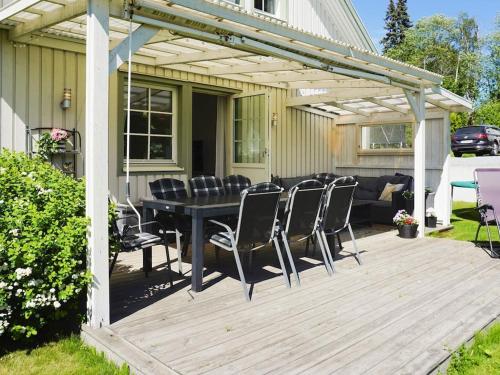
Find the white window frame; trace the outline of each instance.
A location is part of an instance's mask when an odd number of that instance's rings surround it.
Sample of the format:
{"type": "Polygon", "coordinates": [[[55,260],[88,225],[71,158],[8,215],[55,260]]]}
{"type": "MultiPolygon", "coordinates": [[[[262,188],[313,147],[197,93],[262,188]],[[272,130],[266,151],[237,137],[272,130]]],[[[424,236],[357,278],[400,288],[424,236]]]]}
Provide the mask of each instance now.
{"type": "Polygon", "coordinates": [[[406,121],[400,121],[398,122],[388,122],[366,123],[362,123],[358,124],[357,129],[357,135],[358,155],[400,155],[402,154],[407,155],[411,155],[414,153],[415,123],[406,121]],[[363,141],[362,136],[362,129],[365,127],[390,126],[397,126],[399,125],[404,125],[411,126],[412,136],[412,144],[411,148],[392,148],[370,149],[363,149],[362,144],[363,141]]]}
{"type": "MultiPolygon", "coordinates": [[[[133,170],[146,170],[148,166],[156,167],[167,166],[173,166],[177,165],[177,145],[178,139],[177,135],[178,123],[178,114],[179,110],[178,105],[178,89],[174,86],[143,82],[144,81],[132,81],[132,86],[136,87],[140,87],[148,89],[167,90],[172,92],[172,113],[166,112],[151,111],[151,98],[150,91],[148,91],[148,107],[147,111],[148,115],[148,155],[150,154],[151,122],[149,114],[154,113],[170,114],[172,117],[172,132],[171,136],[165,135],[153,135],[153,137],[164,137],[172,139],[172,159],[129,159],[133,170]]],[[[127,104],[125,100],[123,100],[122,112],[125,120],[127,115],[127,104]]],[[[146,136],[146,133],[129,133],[132,135],[146,136]]],[[[132,112],[146,112],[142,110],[132,110],[132,112]]],[[[122,135],[125,137],[127,131],[123,130],[122,135]]],[[[123,153],[125,154],[126,146],[125,142],[124,144],[123,153]]],[[[122,99],[124,96],[124,91],[122,90],[122,99]]],[[[124,165],[125,163],[125,156],[124,154],[124,165]]]]}

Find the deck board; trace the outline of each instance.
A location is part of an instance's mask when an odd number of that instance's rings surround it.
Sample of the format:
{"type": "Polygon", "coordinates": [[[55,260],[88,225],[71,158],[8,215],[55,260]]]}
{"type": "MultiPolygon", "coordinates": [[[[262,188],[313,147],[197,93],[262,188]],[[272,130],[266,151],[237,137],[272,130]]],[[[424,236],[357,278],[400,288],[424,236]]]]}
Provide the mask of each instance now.
{"type": "MultiPolygon", "coordinates": [[[[336,263],[337,272],[332,278],[327,275],[318,251],[315,256],[305,257],[302,248],[294,245],[293,250],[301,276],[302,286],[287,289],[281,279],[274,251],[265,251],[256,258],[252,273],[247,276],[254,283],[252,302],[246,303],[237,279],[232,254],[224,254],[219,265],[215,260],[212,249],[206,248],[205,290],[197,295],[189,291],[189,270],[184,277],[176,277],[174,290],[168,288],[164,266],[164,252],[159,249],[152,251],[155,269],[147,280],[140,270],[141,255],[137,253],[121,255],[111,283],[112,313],[113,324],[106,328],[106,334],[96,334],[104,347],[113,347],[113,357],[127,358],[127,347],[134,361],[134,372],[152,373],[163,365],[170,371],[185,374],[305,374],[346,374],[429,373],[447,358],[450,348],[455,348],[500,315],[500,262],[470,243],[439,239],[405,240],[398,238],[394,232],[381,232],[380,227],[359,232],[358,244],[362,253],[363,265],[359,266],[352,255],[352,246],[348,240],[336,263]]],[[[186,271],[190,266],[188,257],[183,265],[186,271]]],[[[87,329],[86,334],[92,336],[92,330],[87,329]]]]}

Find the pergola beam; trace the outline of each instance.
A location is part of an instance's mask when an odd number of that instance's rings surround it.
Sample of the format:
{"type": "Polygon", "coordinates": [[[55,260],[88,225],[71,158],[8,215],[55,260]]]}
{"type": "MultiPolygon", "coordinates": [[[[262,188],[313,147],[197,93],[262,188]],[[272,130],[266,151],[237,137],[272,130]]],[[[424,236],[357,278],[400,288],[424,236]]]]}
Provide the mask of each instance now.
{"type": "Polygon", "coordinates": [[[0,9],[0,21],[5,20],[27,9],[40,2],[40,0],[19,0],[17,1],[13,1],[4,7],[0,9]]]}
{"type": "Polygon", "coordinates": [[[387,84],[361,79],[351,79],[348,78],[344,79],[339,79],[321,80],[317,81],[313,80],[301,81],[291,81],[287,83],[288,88],[293,89],[326,89],[349,88],[366,88],[385,87],[389,86],[387,84]]]}
{"type": "Polygon", "coordinates": [[[389,103],[386,100],[380,99],[373,97],[366,97],[361,100],[367,101],[392,110],[398,112],[405,114],[408,114],[409,110],[405,108],[400,107],[400,106],[389,103]]]}
{"type": "Polygon", "coordinates": [[[153,27],[146,25],[142,25],[133,31],[131,36],[128,36],[124,39],[115,47],[110,51],[109,62],[109,74],[117,70],[122,64],[128,60],[128,51],[130,39],[132,43],[131,47],[132,55],[136,52],[159,31],[159,28],[153,27]]]}
{"type": "Polygon", "coordinates": [[[26,35],[39,30],[50,27],[56,24],[79,16],[85,14],[87,7],[87,2],[84,0],[77,0],[77,1],[70,3],[58,9],[48,12],[46,12],[42,15],[30,21],[19,24],[10,31],[9,35],[10,39],[18,41],[26,35]]]}
{"type": "Polygon", "coordinates": [[[298,69],[303,69],[303,66],[300,64],[292,62],[285,62],[267,63],[259,63],[239,65],[234,65],[230,67],[225,67],[209,68],[208,72],[211,75],[244,74],[249,73],[261,73],[270,72],[291,70],[298,69]]]}
{"type": "Polygon", "coordinates": [[[339,92],[331,91],[324,94],[303,96],[291,97],[286,100],[286,106],[288,107],[292,106],[307,105],[331,102],[333,101],[357,99],[362,95],[365,96],[382,96],[398,94],[402,91],[399,88],[391,87],[383,88],[360,89],[345,89],[339,92]]]}
{"type": "Polygon", "coordinates": [[[220,60],[232,58],[236,58],[253,56],[254,54],[247,52],[225,48],[209,52],[181,53],[175,56],[161,57],[156,58],[156,65],[164,65],[179,64],[192,63],[206,61],[220,60]]]}
{"type": "Polygon", "coordinates": [[[335,101],[331,101],[324,104],[329,105],[330,105],[340,109],[364,116],[368,118],[371,114],[371,113],[362,109],[358,108],[352,107],[352,105],[340,103],[335,101]]]}

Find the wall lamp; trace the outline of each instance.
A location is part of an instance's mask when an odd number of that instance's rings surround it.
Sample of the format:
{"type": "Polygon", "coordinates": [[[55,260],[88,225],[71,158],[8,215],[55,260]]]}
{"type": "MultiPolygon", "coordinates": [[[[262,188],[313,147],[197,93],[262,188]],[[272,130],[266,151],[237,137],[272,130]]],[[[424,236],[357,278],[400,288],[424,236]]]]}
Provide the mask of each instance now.
{"type": "Polygon", "coordinates": [[[64,91],[63,98],[60,104],[61,109],[66,110],[70,108],[71,106],[71,89],[67,88],[64,88],[64,91]]]}

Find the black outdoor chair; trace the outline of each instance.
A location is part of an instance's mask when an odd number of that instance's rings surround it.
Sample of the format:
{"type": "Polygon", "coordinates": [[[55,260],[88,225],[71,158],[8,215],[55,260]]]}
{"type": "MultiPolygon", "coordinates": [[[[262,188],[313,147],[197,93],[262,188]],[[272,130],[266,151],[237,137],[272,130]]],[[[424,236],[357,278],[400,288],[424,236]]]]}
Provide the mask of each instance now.
{"type": "MultiPolygon", "coordinates": [[[[226,232],[221,232],[216,234],[211,237],[210,242],[223,249],[233,252],[244,293],[246,300],[250,302],[250,298],[245,277],[239,255],[239,252],[251,252],[261,248],[272,242],[274,243],[280,264],[285,284],[289,289],[290,283],[281,252],[277,236],[277,228],[276,224],[280,197],[282,190],[276,185],[268,182],[255,185],[245,190],[241,194],[241,201],[237,229],[234,231],[227,225],[214,220],[209,221],[224,228],[226,232]]],[[[290,254],[288,254],[289,259],[293,262],[290,254]]]]}
{"type": "Polygon", "coordinates": [[[244,176],[240,175],[230,175],[223,178],[223,183],[225,190],[226,194],[233,195],[239,194],[245,189],[249,188],[251,185],[250,179],[244,176]]]}
{"type": "Polygon", "coordinates": [[[338,176],[332,173],[318,173],[314,175],[313,174],[312,178],[317,180],[321,182],[322,184],[326,186],[328,185],[335,180],[338,176]]]}
{"type": "Polygon", "coordinates": [[[500,177],[500,168],[479,168],[474,171],[474,179],[476,184],[477,204],[477,208],[480,215],[480,219],[475,238],[475,243],[477,244],[478,237],[481,226],[486,226],[491,253],[490,254],[491,257],[499,257],[500,254],[494,250],[493,243],[490,231],[490,225],[496,225],[500,238],[500,189],[499,185],[500,177]]]}
{"type": "MultiPolygon", "coordinates": [[[[296,185],[289,191],[289,195],[282,220],[280,226],[280,235],[288,254],[291,254],[289,247],[289,242],[300,242],[312,238],[315,232],[315,229],[318,224],[320,211],[322,207],[323,196],[326,188],[320,181],[312,179],[304,181],[296,185]]],[[[329,262],[324,251],[322,251],[325,265],[329,271],[328,266],[329,262]]],[[[300,280],[296,280],[300,285],[300,280]]],[[[289,262],[293,264],[293,260],[289,262]]]]}
{"type": "Polygon", "coordinates": [[[218,196],[225,195],[224,187],[222,183],[221,179],[215,176],[209,176],[203,175],[201,176],[194,177],[189,180],[189,182],[192,194],[195,197],[218,196]]]}
{"type": "MultiPolygon", "coordinates": [[[[174,231],[177,250],[179,273],[182,274],[182,256],[186,255],[190,240],[192,230],[191,225],[191,218],[188,216],[178,214],[163,212],[158,212],[154,220],[161,222],[164,227],[168,230],[174,231]],[[181,251],[180,239],[181,235],[183,238],[182,250],[181,251]]],[[[188,198],[188,194],[183,181],[171,178],[163,178],[149,183],[152,195],[157,199],[172,200],[188,198]]]]}
{"type": "Polygon", "coordinates": [[[335,236],[342,231],[348,229],[355,251],[355,256],[359,264],[361,264],[361,260],[353,232],[350,223],[350,213],[352,205],[353,196],[357,183],[352,176],[338,178],[328,185],[323,209],[316,230],[316,236],[323,252],[325,250],[330,261],[330,268],[329,273],[333,275],[334,269],[333,259],[331,250],[335,251],[335,236]],[[327,237],[332,235],[333,249],[329,248],[327,237]]]}
{"type": "MultiPolygon", "coordinates": [[[[118,243],[119,247],[114,253],[109,270],[110,277],[113,270],[120,252],[128,252],[142,250],[153,246],[162,245],[165,247],[167,261],[166,268],[168,272],[170,285],[173,286],[173,283],[167,236],[175,232],[169,231],[165,229],[159,221],[142,222],[138,216],[134,214],[122,214],[119,210],[118,217],[112,222],[113,233],[118,243]]],[[[145,271],[147,278],[149,272],[145,271]]]]}

